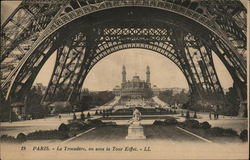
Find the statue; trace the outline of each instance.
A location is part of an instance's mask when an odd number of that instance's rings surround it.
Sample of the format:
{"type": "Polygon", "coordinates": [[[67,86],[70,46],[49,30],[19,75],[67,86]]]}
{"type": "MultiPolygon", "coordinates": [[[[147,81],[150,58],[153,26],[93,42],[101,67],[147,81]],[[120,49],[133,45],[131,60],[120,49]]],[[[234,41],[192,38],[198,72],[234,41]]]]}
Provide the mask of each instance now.
{"type": "Polygon", "coordinates": [[[132,119],[129,120],[129,123],[132,124],[140,124],[141,116],[141,114],[139,110],[138,109],[134,109],[132,119]]]}
{"type": "Polygon", "coordinates": [[[141,119],[141,114],[138,109],[135,109],[133,113],[133,116],[132,121],[136,122],[134,121],[140,121],[141,119]]]}
{"type": "Polygon", "coordinates": [[[133,117],[132,118],[129,122],[130,122],[130,124],[128,128],[128,136],[127,134],[126,139],[146,139],[146,135],[145,137],[143,127],[140,122],[141,120],[141,114],[138,109],[134,109],[133,113],[133,117]]]}

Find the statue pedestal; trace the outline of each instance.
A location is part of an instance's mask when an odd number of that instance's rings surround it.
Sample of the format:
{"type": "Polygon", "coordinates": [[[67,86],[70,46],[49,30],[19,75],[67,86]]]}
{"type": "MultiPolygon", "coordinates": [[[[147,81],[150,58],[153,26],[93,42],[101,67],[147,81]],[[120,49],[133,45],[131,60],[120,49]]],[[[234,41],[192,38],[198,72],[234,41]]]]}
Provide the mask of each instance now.
{"type": "Polygon", "coordinates": [[[131,124],[128,128],[128,135],[126,137],[127,140],[132,139],[130,140],[142,139],[146,139],[145,135],[144,134],[143,126],[142,126],[138,123],[134,124],[136,123],[131,124]]]}

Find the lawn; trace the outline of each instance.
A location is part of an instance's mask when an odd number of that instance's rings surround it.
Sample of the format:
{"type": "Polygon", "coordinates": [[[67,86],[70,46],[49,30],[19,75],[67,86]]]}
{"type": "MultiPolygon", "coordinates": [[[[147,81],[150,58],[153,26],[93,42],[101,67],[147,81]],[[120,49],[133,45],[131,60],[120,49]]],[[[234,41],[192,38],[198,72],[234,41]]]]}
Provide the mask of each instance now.
{"type": "MultiPolygon", "coordinates": [[[[144,125],[144,133],[147,138],[147,140],[162,140],[181,141],[201,141],[201,140],[178,129],[174,126],[160,126],[148,125],[144,125]]],[[[80,136],[75,139],[74,140],[74,141],[85,140],[99,140],[103,141],[114,140],[124,140],[127,135],[128,130],[128,126],[124,125],[120,125],[122,126],[106,126],[98,127],[90,132],[87,133],[80,136]]]]}
{"type": "Polygon", "coordinates": [[[205,129],[195,128],[182,127],[184,126],[180,127],[195,134],[207,139],[213,141],[211,142],[222,143],[240,143],[241,141],[239,137],[231,136],[233,137],[227,136],[213,136],[207,133],[207,131],[205,129]]]}

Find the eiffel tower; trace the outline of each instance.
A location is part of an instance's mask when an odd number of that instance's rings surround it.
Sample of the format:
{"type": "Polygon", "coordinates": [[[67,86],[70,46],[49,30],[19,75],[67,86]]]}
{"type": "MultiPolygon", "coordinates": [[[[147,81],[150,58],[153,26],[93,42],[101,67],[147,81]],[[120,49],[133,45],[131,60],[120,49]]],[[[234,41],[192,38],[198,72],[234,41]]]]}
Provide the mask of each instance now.
{"type": "Polygon", "coordinates": [[[56,53],[56,60],[53,72],[42,103],[56,101],[58,93],[63,89],[69,97],[63,100],[74,104],[80,92],[85,79],[90,70],[102,59],[108,55],[117,51],[130,48],[141,48],[154,51],[164,56],[177,65],[186,78],[191,94],[191,99],[194,103],[217,102],[223,101],[224,95],[214,64],[212,55],[216,54],[229,72],[237,89],[241,102],[247,99],[247,62],[246,57],[247,41],[246,34],[247,28],[246,17],[247,13],[246,6],[238,0],[23,0],[20,4],[1,26],[1,93],[1,102],[11,103],[24,101],[38,73],[51,55],[56,53]]]}

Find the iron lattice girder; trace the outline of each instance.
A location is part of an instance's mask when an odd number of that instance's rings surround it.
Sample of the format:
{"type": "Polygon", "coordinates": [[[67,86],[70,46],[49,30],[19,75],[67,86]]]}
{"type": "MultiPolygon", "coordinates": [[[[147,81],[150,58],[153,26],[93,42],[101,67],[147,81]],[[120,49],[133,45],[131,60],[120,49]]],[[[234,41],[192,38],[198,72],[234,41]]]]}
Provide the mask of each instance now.
{"type": "Polygon", "coordinates": [[[6,81],[11,81],[15,74],[18,69],[21,65],[20,61],[24,58],[27,51],[28,51],[43,32],[47,26],[56,16],[60,9],[61,5],[57,4],[27,4],[23,1],[3,24],[1,27],[1,43],[2,51],[0,56],[1,70],[1,87],[5,87],[6,81]]]}
{"type": "MultiPolygon", "coordinates": [[[[196,71],[196,79],[191,79],[190,76],[195,74],[192,72],[188,72],[182,56],[177,56],[177,53],[173,47],[172,41],[170,37],[173,29],[169,30],[156,28],[157,29],[149,28],[124,28],[120,27],[118,28],[107,28],[97,29],[97,33],[99,33],[93,42],[92,47],[97,46],[92,54],[92,57],[87,58],[83,66],[85,71],[80,77],[85,77],[94,65],[99,61],[108,55],[116,51],[127,48],[143,48],[152,50],[157,52],[165,56],[170,59],[179,66],[180,70],[184,72],[191,89],[203,94],[206,94],[207,98],[211,98],[211,95],[215,93],[217,95],[223,95],[223,93],[219,83],[217,77],[214,77],[215,73],[214,69],[209,62],[212,61],[212,57],[207,55],[211,52],[206,52],[206,49],[203,48],[203,52],[200,53],[203,59],[206,59],[206,62],[198,61],[199,65],[194,65],[194,55],[190,57],[188,62],[193,64],[192,68],[196,71]],[[164,33],[163,35],[167,37],[168,41],[161,41],[156,44],[152,42],[150,36],[152,36],[161,35],[158,33],[164,33]],[[103,38],[103,36],[107,36],[109,35],[116,37],[116,41],[103,38]],[[144,39],[145,33],[148,38],[144,39]],[[137,37],[140,39],[140,44],[138,41],[137,37]],[[201,87],[195,87],[195,85],[199,85],[201,87]],[[137,38],[130,38],[134,36],[137,38]],[[150,30],[150,35],[148,35],[149,31],[150,30]],[[124,37],[124,32],[126,32],[124,37]],[[201,66],[203,67],[201,70],[201,66]],[[202,81],[199,79],[203,79],[202,81]]],[[[64,64],[60,63],[60,58],[57,58],[56,68],[52,76],[52,79],[48,88],[47,94],[45,96],[44,101],[48,101],[63,100],[61,99],[55,99],[56,89],[60,92],[60,88],[65,87],[65,90],[77,95],[79,87],[81,88],[82,83],[78,83],[76,89],[72,91],[73,85],[67,75],[75,74],[75,70],[71,70],[64,66],[64,64]],[[57,71],[58,67],[60,72],[57,71]],[[65,73],[63,75],[59,73],[65,73]]],[[[187,45],[187,47],[192,47],[199,48],[198,44],[199,40],[191,39],[192,43],[196,43],[196,45],[187,45]]],[[[67,61],[71,62],[73,57],[67,55],[69,54],[64,54],[65,58],[63,63],[67,61]]],[[[75,48],[71,46],[67,46],[72,50],[75,48]]],[[[72,37],[76,36],[82,32],[80,32],[72,37]]],[[[186,41],[182,43],[188,44],[188,42],[186,41]]],[[[74,43],[80,43],[79,41],[74,43]]],[[[70,51],[66,52],[70,54],[70,51]]],[[[88,41],[87,39],[84,41],[88,41]]],[[[84,80],[85,78],[81,79],[84,80]]]]}
{"type": "Polygon", "coordinates": [[[86,36],[85,36],[81,33],[80,33],[73,38],[71,40],[68,44],[63,44],[57,51],[57,55],[56,62],[52,76],[50,81],[49,86],[43,99],[43,101],[47,101],[55,98],[56,93],[60,92],[63,90],[64,92],[68,92],[68,96],[70,93],[70,88],[72,88],[73,81],[75,81],[84,63],[83,61],[85,57],[86,51],[85,49],[86,45],[86,36]]]}
{"type": "MultiPolygon", "coordinates": [[[[167,1],[147,0],[148,1],[140,0],[117,1],[109,1],[101,0],[99,1],[86,1],[88,2],[92,2],[92,5],[88,5],[79,3],[77,3],[81,5],[75,5],[74,7],[70,6],[69,7],[69,8],[74,8],[74,10],[73,11],[69,9],[68,11],[68,15],[64,15],[59,19],[55,23],[55,24],[51,29],[53,30],[58,28],[64,24],[65,23],[67,23],[73,19],[77,19],[80,15],[85,14],[85,15],[89,13],[90,12],[94,12],[98,10],[101,10],[109,8],[129,6],[133,6],[150,7],[154,8],[154,7],[180,14],[195,20],[196,21],[209,29],[222,39],[230,48],[233,52],[237,53],[233,45],[228,39],[227,35],[225,33],[213,19],[210,13],[205,11],[207,6],[203,6],[201,2],[203,1],[193,2],[191,3],[187,1],[184,1],[180,3],[177,3],[180,1],[175,1],[171,2],[167,1]],[[201,10],[203,11],[198,11],[201,10]]],[[[220,6],[224,6],[230,4],[231,1],[226,1],[226,0],[219,3],[217,4],[220,6]]],[[[237,2],[237,3],[239,7],[240,2],[237,2]]],[[[235,28],[239,28],[236,24],[235,28]]],[[[240,57],[241,59],[241,55],[236,55],[240,57]]]]}
{"type": "MultiPolygon", "coordinates": [[[[16,49],[22,52],[22,50],[27,50],[34,42],[39,36],[49,23],[54,17],[57,12],[59,11],[60,7],[59,5],[45,5],[41,6],[33,5],[28,5],[21,3],[18,8],[14,11],[15,14],[8,18],[2,26],[1,25],[2,30],[1,35],[2,33],[2,39],[1,37],[2,43],[1,43],[3,50],[1,54],[1,61],[8,57],[11,52],[16,49]]],[[[10,57],[12,56],[11,54],[10,57]]]]}
{"type": "MultiPolygon", "coordinates": [[[[247,68],[244,67],[241,62],[238,58],[239,57],[235,56],[233,52],[230,52],[230,49],[221,42],[218,37],[212,36],[214,35],[209,35],[207,39],[205,39],[208,47],[212,49],[212,51],[216,53],[220,58],[230,73],[232,77],[235,81],[240,81],[240,83],[247,83],[247,68]]],[[[246,90],[246,88],[243,89],[246,90]]]]}
{"type": "MultiPolygon", "coordinates": [[[[213,38],[218,39],[216,38],[220,37],[218,41],[226,48],[227,52],[224,52],[224,57],[221,57],[228,60],[224,61],[232,66],[236,64],[238,67],[232,68],[233,72],[237,72],[243,79],[242,83],[246,83],[246,74],[244,71],[246,68],[238,51],[232,43],[225,32],[221,29],[217,22],[213,20],[210,13],[206,12],[206,6],[200,3],[204,1],[195,2],[181,1],[168,1],[146,0],[134,0],[124,1],[120,0],[112,1],[101,0],[95,1],[83,1],[79,0],[77,1],[69,1],[61,6],[61,10],[56,14],[50,24],[46,26],[43,32],[39,32],[39,38],[32,44],[30,49],[22,54],[22,55],[26,54],[26,56],[22,58],[21,62],[9,73],[7,78],[4,82],[2,86],[6,88],[10,83],[10,81],[14,82],[14,78],[19,76],[15,74],[23,69],[18,69],[25,64],[28,59],[28,57],[32,55],[38,46],[42,44],[44,40],[48,38],[52,33],[56,32],[67,24],[81,17],[89,15],[92,13],[104,10],[121,7],[139,7],[158,8],[158,9],[177,14],[190,19],[200,24],[209,30],[214,33],[213,38]],[[233,60],[237,63],[231,62],[231,58],[229,58],[233,53],[233,60]]],[[[228,1],[220,1],[219,5],[229,5],[228,1]]],[[[26,3],[26,5],[30,5],[32,3],[26,3]]],[[[233,26],[237,27],[238,23],[233,26]]],[[[17,83],[23,84],[20,82],[15,82],[17,83]]],[[[11,88],[14,85],[10,85],[11,88]]],[[[235,16],[236,14],[232,15],[235,16]]]]}
{"type": "Polygon", "coordinates": [[[223,1],[221,2],[217,2],[213,4],[213,2],[202,3],[202,5],[206,7],[207,14],[214,19],[214,20],[218,25],[226,34],[232,43],[238,50],[240,54],[245,55],[246,47],[246,32],[247,26],[246,28],[247,23],[247,19],[246,14],[247,16],[247,11],[245,7],[238,1],[223,1]]]}
{"type": "Polygon", "coordinates": [[[28,60],[22,68],[23,70],[15,77],[16,81],[12,82],[12,88],[4,88],[2,89],[8,92],[7,94],[12,96],[12,101],[19,101],[23,99],[28,92],[32,85],[38,73],[51,54],[54,52],[57,47],[57,43],[55,43],[55,39],[56,41],[58,37],[58,34],[55,34],[42,43],[44,44],[40,46],[36,49],[36,54],[32,56],[28,57],[28,60]]]}
{"type": "Polygon", "coordinates": [[[169,42],[170,40],[169,35],[172,33],[169,33],[169,30],[165,28],[133,28],[135,27],[128,28],[124,28],[120,27],[122,28],[104,28],[102,31],[100,41],[111,42],[124,42],[128,41],[139,42],[143,41],[144,43],[145,41],[152,42],[169,42]]]}

